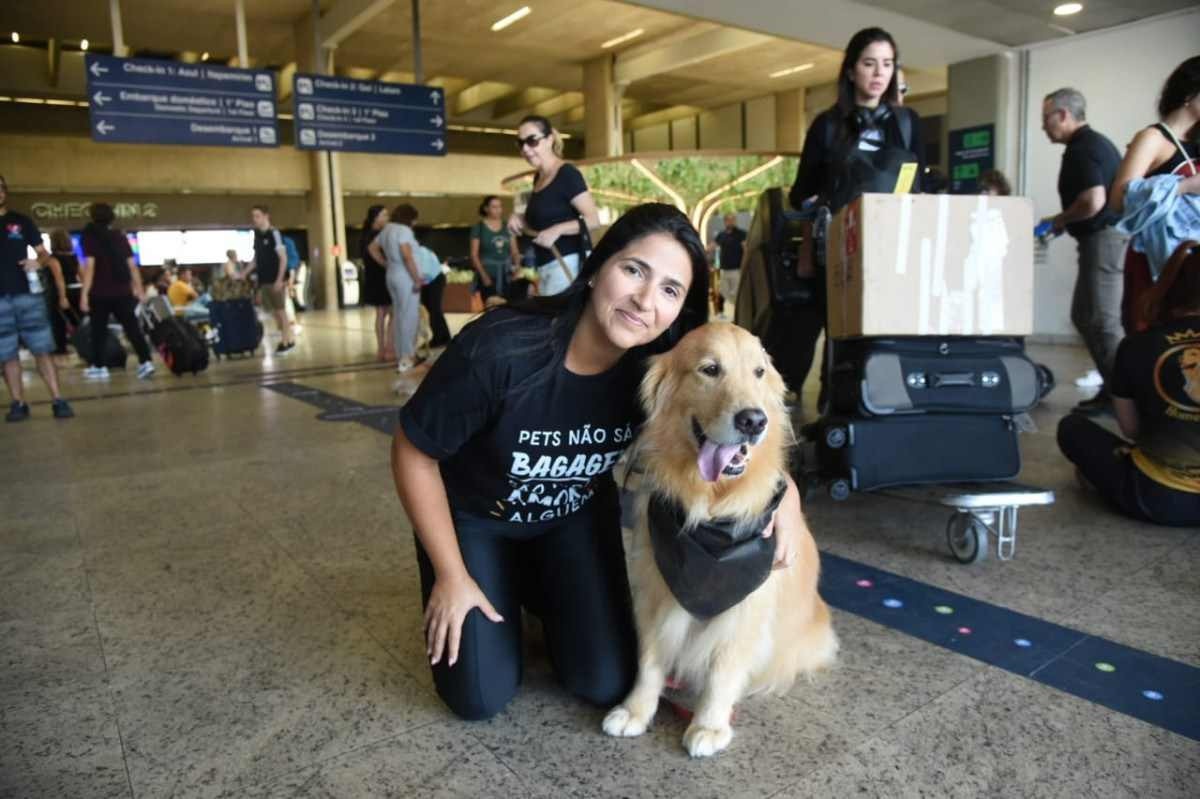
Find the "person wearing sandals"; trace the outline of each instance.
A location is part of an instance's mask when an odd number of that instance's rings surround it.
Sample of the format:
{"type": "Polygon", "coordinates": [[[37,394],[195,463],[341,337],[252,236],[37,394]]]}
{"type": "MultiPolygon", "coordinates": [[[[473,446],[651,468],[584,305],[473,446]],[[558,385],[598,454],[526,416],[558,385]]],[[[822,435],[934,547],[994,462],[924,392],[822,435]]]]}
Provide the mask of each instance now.
{"type": "Polygon", "coordinates": [[[482,296],[485,300],[493,296],[504,297],[512,273],[520,265],[520,257],[514,236],[507,228],[503,219],[503,207],[501,199],[495,195],[489,195],[483,199],[479,209],[480,220],[470,230],[470,256],[472,265],[477,274],[482,296]]]}
{"type": "Polygon", "coordinates": [[[539,295],[548,296],[564,292],[578,273],[585,249],[585,236],[590,240],[589,229],[599,227],[598,210],[582,175],[575,166],[563,160],[561,138],[546,117],[531,115],[523,118],[518,128],[517,145],[523,157],[535,169],[534,184],[524,214],[513,213],[507,225],[513,235],[528,235],[532,237],[539,278],[539,295]]]}
{"type": "Polygon", "coordinates": [[[377,356],[380,361],[390,361],[396,357],[392,347],[394,335],[392,309],[392,300],[386,281],[387,265],[385,261],[377,260],[370,251],[370,245],[389,222],[390,214],[384,205],[371,205],[361,228],[360,253],[364,268],[363,302],[375,308],[374,328],[377,346],[377,356]]]}

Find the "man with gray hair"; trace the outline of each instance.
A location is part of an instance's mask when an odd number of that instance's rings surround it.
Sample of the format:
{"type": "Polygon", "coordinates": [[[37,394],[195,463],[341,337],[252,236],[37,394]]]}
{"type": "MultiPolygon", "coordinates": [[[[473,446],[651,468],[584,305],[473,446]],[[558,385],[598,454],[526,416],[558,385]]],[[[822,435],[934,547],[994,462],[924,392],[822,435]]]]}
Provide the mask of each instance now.
{"type": "Polygon", "coordinates": [[[1074,410],[1088,414],[1111,411],[1108,385],[1122,333],[1120,312],[1123,289],[1123,258],[1128,240],[1113,228],[1119,217],[1107,209],[1108,194],[1121,161],[1120,153],[1108,138],[1092,129],[1086,122],[1086,101],[1080,91],[1064,87],[1044,97],[1042,115],[1043,129],[1051,142],[1066,145],[1058,180],[1058,189],[1063,210],[1051,219],[1054,231],[1059,234],[1064,230],[1077,240],[1079,268],[1071,305],[1071,319],[1082,338],[1105,384],[1095,397],[1080,403],[1074,410]]]}

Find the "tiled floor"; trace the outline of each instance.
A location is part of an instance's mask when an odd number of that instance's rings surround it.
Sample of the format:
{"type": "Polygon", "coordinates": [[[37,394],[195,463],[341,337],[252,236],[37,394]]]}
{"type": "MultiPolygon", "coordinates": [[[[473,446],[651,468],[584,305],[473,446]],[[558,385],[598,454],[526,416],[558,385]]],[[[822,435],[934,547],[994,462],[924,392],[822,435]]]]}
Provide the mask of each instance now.
{"type": "MultiPolygon", "coordinates": [[[[1193,796],[1200,777],[1199,743],[842,612],[835,617],[844,648],[839,668],[783,698],[750,701],[740,708],[733,747],[713,760],[692,762],[679,745],[683,724],[664,711],[643,739],[613,740],[600,733],[603,710],[580,705],[558,689],[544,657],[534,648],[521,693],[504,714],[484,724],[455,721],[433,694],[419,635],[420,605],[410,531],[390,483],[387,438],[361,425],[318,421],[315,408],[258,386],[273,375],[369,404],[395,404],[394,375],[372,363],[369,319],[359,312],[309,314],[297,351],[287,359],[216,362],[200,377],[115,378],[109,385],[84,384],[77,366],[63,369],[65,392],[76,400],[77,419],[54,422],[37,377],[28,373],[33,420],[1,427],[3,508],[0,539],[0,797],[448,797],[1155,796],[1193,796]]],[[[1035,414],[1040,430],[1023,438],[1024,479],[1056,490],[1057,505],[1024,513],[1016,560],[963,567],[944,553],[942,512],[873,496],[839,504],[815,495],[807,508],[819,545],[834,553],[1200,667],[1200,538],[1196,531],[1160,529],[1119,519],[1078,488],[1053,443],[1055,421],[1079,397],[1071,382],[1084,363],[1081,349],[1034,348],[1057,371],[1061,386],[1035,414]]]]}

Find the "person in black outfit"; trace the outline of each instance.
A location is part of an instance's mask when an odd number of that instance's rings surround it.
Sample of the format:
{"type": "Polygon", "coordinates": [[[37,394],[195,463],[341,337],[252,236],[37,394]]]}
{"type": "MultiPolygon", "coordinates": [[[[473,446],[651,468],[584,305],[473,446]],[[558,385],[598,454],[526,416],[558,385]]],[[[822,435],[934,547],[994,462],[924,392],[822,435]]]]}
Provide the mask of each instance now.
{"type": "MultiPolygon", "coordinates": [[[[1121,309],[1123,286],[1123,256],[1129,239],[1114,228],[1120,216],[1107,209],[1108,195],[1122,159],[1112,141],[1087,125],[1085,97],[1075,89],[1062,88],[1046,96],[1043,102],[1043,129],[1050,141],[1066,145],[1058,180],[1058,190],[1063,210],[1051,219],[1055,233],[1068,232],[1077,242],[1079,267],[1071,304],[1071,319],[1089,351],[1096,369],[1106,382],[1110,378],[1117,347],[1122,338],[1121,309]]],[[[1110,408],[1109,390],[1105,385],[1096,396],[1078,404],[1075,410],[1085,413],[1105,412],[1110,408]]]]}
{"type": "Polygon", "coordinates": [[[92,203],[90,210],[91,221],[83,230],[82,245],[85,261],[81,294],[81,312],[90,315],[91,337],[91,352],[85,355],[91,365],[85,372],[85,378],[105,380],[110,377],[103,359],[109,315],[116,316],[139,359],[138,378],[149,379],[154,372],[150,351],[135,314],[138,303],[145,298],[143,284],[130,246],[124,234],[110,227],[115,217],[112,207],[106,203],[92,203]]]}
{"type": "MultiPolygon", "coordinates": [[[[919,192],[924,166],[923,147],[918,116],[911,108],[901,107],[897,70],[900,54],[891,35],[878,27],[859,30],[848,43],[839,73],[837,102],[815,119],[807,131],[797,175],[789,194],[790,205],[798,210],[815,203],[828,206],[834,214],[864,191],[894,191],[901,164],[915,162],[917,179],[912,189],[919,192]]],[[[813,263],[810,248],[803,249],[798,270],[801,277],[812,277],[819,285],[816,305],[798,308],[775,308],[764,336],[764,343],[792,392],[799,394],[814,360],[815,346],[826,321],[824,264],[813,263]]],[[[820,408],[824,405],[825,382],[822,373],[820,408]]],[[[806,238],[812,233],[810,226],[804,230],[806,238]]]]}
{"type": "Polygon", "coordinates": [[[547,296],[565,291],[578,273],[584,253],[583,233],[599,225],[599,212],[582,175],[575,166],[563,160],[561,140],[549,121],[543,116],[526,116],[518,127],[517,145],[526,161],[535,168],[534,183],[524,214],[513,213],[507,226],[512,234],[532,236],[536,263],[539,274],[539,294],[547,296]]]}
{"type": "MultiPolygon", "coordinates": [[[[719,278],[720,282],[717,308],[718,314],[724,314],[724,305],[727,301],[732,306],[736,305],[745,242],[748,234],[736,226],[736,214],[729,213],[723,217],[724,229],[714,237],[710,247],[710,253],[719,249],[719,278]]],[[[734,315],[731,308],[730,316],[734,315]]]]}
{"type": "Polygon", "coordinates": [[[553,667],[569,692],[603,706],[619,701],[631,686],[636,670],[637,645],[621,538],[618,493],[610,472],[640,423],[637,393],[647,355],[669,349],[682,335],[706,321],[708,280],[704,246],[683,213],[663,203],[635,207],[612,226],[566,292],[493,308],[464,328],[436,362],[412,399],[401,409],[391,460],[397,491],[415,529],[425,612],[426,640],[437,691],[452,711],[464,719],[485,719],[502,710],[522,680],[521,608],[541,618],[553,667]]]}
{"type": "Polygon", "coordinates": [[[391,345],[394,337],[392,311],[392,298],[386,283],[387,265],[376,260],[370,250],[370,245],[389,221],[388,209],[382,205],[372,205],[368,210],[361,229],[360,254],[364,268],[363,302],[375,308],[374,328],[377,344],[377,359],[383,362],[391,361],[396,357],[391,345]]]}
{"type": "Polygon", "coordinates": [[[1146,331],[1128,336],[1119,345],[1110,383],[1114,413],[1126,440],[1112,434],[1080,413],[1067,414],[1058,427],[1058,443],[1063,454],[1076,465],[1078,472],[1109,504],[1129,517],[1164,525],[1200,526],[1200,242],[1189,241],[1179,247],[1156,284],[1144,295],[1142,316],[1153,325],[1146,331]]]}
{"type": "Polygon", "coordinates": [[[80,317],[80,290],[78,262],[69,233],[62,229],[55,229],[50,232],[51,253],[60,266],[57,275],[51,267],[43,271],[49,273],[54,285],[67,297],[68,308],[60,308],[60,293],[46,292],[47,308],[55,344],[54,355],[64,355],[68,353],[67,321],[70,314],[72,324],[78,324],[80,317]],[[61,287],[57,286],[59,280],[63,281],[61,287]]]}

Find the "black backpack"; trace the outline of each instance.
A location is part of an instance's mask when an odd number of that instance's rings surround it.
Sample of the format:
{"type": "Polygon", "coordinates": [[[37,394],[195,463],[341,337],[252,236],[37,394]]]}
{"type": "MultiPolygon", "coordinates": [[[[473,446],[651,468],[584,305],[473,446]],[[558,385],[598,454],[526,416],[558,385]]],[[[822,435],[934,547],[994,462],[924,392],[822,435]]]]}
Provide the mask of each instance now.
{"type": "MultiPolygon", "coordinates": [[[[868,151],[858,148],[858,136],[848,143],[834,142],[836,125],[826,125],[825,151],[838,154],[831,164],[833,171],[832,189],[827,200],[829,207],[835,212],[851,202],[863,193],[893,193],[904,164],[917,164],[919,158],[911,151],[914,135],[914,115],[911,109],[882,105],[870,112],[863,110],[856,112],[859,128],[887,126],[894,118],[900,133],[903,147],[882,143],[878,150],[868,151]]],[[[916,175],[914,184],[920,180],[916,175]]]]}

